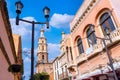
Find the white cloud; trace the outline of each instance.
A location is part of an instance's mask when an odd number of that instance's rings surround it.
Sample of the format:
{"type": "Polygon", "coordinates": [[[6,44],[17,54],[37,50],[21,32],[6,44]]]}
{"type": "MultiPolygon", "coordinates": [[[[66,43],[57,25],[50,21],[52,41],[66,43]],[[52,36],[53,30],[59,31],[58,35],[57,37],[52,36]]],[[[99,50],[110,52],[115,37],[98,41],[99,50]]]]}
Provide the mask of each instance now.
{"type": "Polygon", "coordinates": [[[48,48],[49,60],[53,59],[59,55],[60,53],[60,49],[59,44],[48,43],[48,48]]]}
{"type": "Polygon", "coordinates": [[[73,15],[63,14],[65,15],[54,13],[50,21],[50,25],[53,27],[60,28],[70,27],[69,26],[71,19],[72,21],[73,15]]]}
{"type": "MultiPolygon", "coordinates": [[[[21,35],[22,37],[26,36],[31,33],[31,27],[32,25],[28,23],[20,21],[19,20],[19,25],[14,24],[17,23],[15,21],[16,19],[15,18],[11,18],[10,21],[12,27],[12,31],[13,33],[21,35]]],[[[31,21],[34,21],[32,20],[37,21],[33,18],[35,17],[24,17],[23,19],[31,21]]]]}
{"type": "Polygon", "coordinates": [[[31,62],[31,59],[29,57],[25,57],[24,62],[31,62]]]}
{"type": "Polygon", "coordinates": [[[25,17],[23,18],[24,20],[35,21],[36,23],[36,19],[33,17],[25,17]]]}

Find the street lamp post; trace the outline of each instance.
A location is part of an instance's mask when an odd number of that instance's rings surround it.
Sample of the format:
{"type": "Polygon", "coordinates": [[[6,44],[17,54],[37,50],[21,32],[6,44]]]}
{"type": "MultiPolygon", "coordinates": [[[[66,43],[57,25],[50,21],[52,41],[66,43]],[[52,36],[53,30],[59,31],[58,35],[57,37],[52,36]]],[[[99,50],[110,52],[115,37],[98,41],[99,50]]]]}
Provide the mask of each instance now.
{"type": "Polygon", "coordinates": [[[19,25],[19,21],[27,22],[28,23],[32,24],[32,35],[31,48],[31,80],[35,80],[33,79],[34,71],[34,28],[35,24],[46,24],[46,27],[49,28],[49,21],[48,21],[50,10],[48,7],[46,7],[43,9],[44,15],[46,19],[46,22],[40,22],[30,21],[22,19],[19,18],[19,16],[21,13],[21,11],[23,7],[23,5],[21,1],[19,1],[15,3],[16,7],[16,11],[17,15],[16,20],[16,25],[19,25]]]}
{"type": "Polygon", "coordinates": [[[115,79],[116,80],[118,80],[116,73],[113,66],[112,57],[111,59],[110,53],[105,42],[105,39],[102,39],[103,43],[105,47],[105,49],[107,53],[107,54],[110,64],[109,64],[113,72],[115,79]]]}
{"type": "MultiPolygon", "coordinates": [[[[107,36],[110,38],[108,39],[97,37],[95,35],[96,38],[101,39],[105,47],[105,48],[108,58],[110,64],[109,65],[111,68],[113,72],[115,80],[118,80],[118,78],[113,65],[112,58],[106,44],[105,40],[110,40],[111,43],[112,41],[110,37],[110,33],[108,29],[108,28],[105,29],[107,36]]],[[[91,29],[94,33],[95,32],[94,27],[92,24],[91,29]]]]}

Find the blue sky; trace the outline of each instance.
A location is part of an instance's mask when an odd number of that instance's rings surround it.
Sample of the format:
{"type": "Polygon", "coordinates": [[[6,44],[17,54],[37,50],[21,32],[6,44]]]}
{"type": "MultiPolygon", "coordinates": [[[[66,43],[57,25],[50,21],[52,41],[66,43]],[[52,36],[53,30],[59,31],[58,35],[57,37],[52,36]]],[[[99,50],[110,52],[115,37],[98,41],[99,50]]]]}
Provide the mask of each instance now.
{"type": "MultiPolygon", "coordinates": [[[[64,31],[67,35],[70,31],[70,27],[69,24],[70,22],[73,18],[80,6],[84,0],[21,0],[24,5],[22,12],[20,16],[20,18],[22,18],[28,20],[40,22],[45,22],[45,20],[43,12],[43,8],[46,6],[48,6],[50,9],[50,19],[49,17],[50,25],[50,29],[47,30],[44,25],[35,25],[35,57],[35,61],[37,61],[37,55],[36,57],[37,51],[38,38],[40,37],[40,29],[43,27],[45,30],[45,37],[47,38],[48,48],[49,60],[53,60],[54,58],[60,54],[59,45],[59,44],[61,40],[61,32],[64,31]]],[[[30,57],[31,43],[31,24],[26,23],[22,22],[21,21],[19,26],[15,25],[15,19],[16,15],[15,10],[15,2],[18,0],[6,0],[7,4],[7,6],[9,14],[10,21],[13,33],[18,34],[22,36],[22,49],[23,51],[27,51],[27,53],[23,53],[24,66],[24,70],[25,80],[28,80],[30,76],[30,58],[25,56],[25,54],[29,55],[30,57]]]]}

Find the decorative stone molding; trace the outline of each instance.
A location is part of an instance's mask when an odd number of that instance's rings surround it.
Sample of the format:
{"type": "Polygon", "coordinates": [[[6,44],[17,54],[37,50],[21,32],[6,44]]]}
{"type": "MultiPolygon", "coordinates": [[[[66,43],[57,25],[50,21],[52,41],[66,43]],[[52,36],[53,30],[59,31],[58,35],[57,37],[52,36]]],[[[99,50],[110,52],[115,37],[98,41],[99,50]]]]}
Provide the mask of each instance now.
{"type": "Polygon", "coordinates": [[[70,24],[71,28],[72,29],[70,29],[72,33],[78,26],[78,24],[79,26],[86,17],[92,9],[94,6],[99,0],[85,0],[83,4],[78,11],[76,15],[70,24]],[[83,6],[84,6],[84,7],[83,8],[83,6]]]}

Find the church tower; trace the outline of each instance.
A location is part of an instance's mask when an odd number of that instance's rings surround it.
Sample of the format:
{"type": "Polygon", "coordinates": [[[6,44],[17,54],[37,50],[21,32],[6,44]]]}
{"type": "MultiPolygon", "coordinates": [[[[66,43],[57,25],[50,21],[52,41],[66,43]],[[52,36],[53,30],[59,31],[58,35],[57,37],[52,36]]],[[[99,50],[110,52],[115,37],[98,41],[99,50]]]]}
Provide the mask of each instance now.
{"type": "Polygon", "coordinates": [[[48,63],[48,57],[47,46],[47,42],[45,37],[44,36],[44,30],[42,28],[40,31],[40,37],[38,41],[38,55],[37,53],[38,59],[38,63],[48,63]]]}
{"type": "Polygon", "coordinates": [[[42,28],[40,31],[40,37],[38,41],[38,54],[37,52],[38,61],[36,65],[36,73],[40,73],[44,72],[48,74],[50,74],[53,70],[53,66],[52,62],[48,62],[48,52],[47,45],[47,41],[44,35],[44,31],[42,28]]]}

